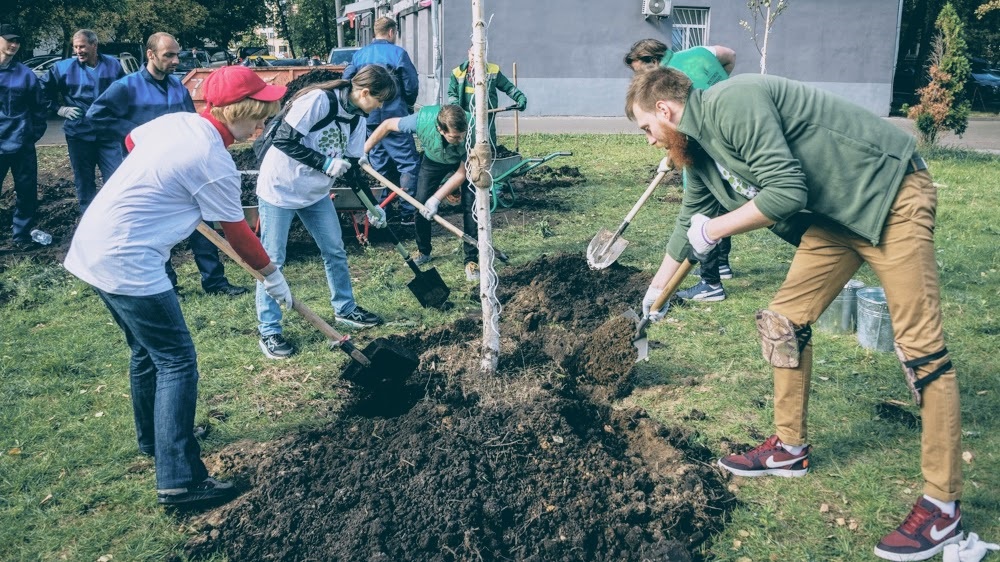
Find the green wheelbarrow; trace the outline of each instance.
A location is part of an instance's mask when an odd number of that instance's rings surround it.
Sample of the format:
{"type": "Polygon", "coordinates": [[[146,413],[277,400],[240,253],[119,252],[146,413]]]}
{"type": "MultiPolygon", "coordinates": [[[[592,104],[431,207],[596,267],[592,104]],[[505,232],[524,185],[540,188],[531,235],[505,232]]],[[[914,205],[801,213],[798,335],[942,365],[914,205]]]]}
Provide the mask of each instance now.
{"type": "Polygon", "coordinates": [[[511,207],[517,198],[510,180],[523,175],[535,168],[557,157],[564,156],[571,156],[573,152],[562,151],[552,153],[546,156],[526,159],[516,153],[506,157],[494,159],[490,169],[490,173],[492,177],[491,196],[491,212],[495,211],[498,205],[504,207],[511,207]]]}

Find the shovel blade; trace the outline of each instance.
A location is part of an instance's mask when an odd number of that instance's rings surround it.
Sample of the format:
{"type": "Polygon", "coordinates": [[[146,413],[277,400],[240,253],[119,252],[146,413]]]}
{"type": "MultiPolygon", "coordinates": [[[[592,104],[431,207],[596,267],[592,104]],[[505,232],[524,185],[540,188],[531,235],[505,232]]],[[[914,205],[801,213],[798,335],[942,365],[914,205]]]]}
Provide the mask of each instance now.
{"type": "Polygon", "coordinates": [[[412,280],[407,285],[422,307],[426,308],[430,307],[442,309],[446,306],[450,294],[450,290],[434,267],[420,273],[412,280]]]}
{"type": "Polygon", "coordinates": [[[647,323],[643,321],[635,311],[630,309],[624,313],[624,316],[634,322],[636,326],[636,331],[632,338],[632,343],[638,352],[636,363],[648,359],[649,353],[649,345],[645,330],[647,323]]]}
{"type": "Polygon", "coordinates": [[[606,268],[615,262],[629,244],[627,240],[607,230],[602,228],[591,241],[587,249],[587,261],[590,268],[594,270],[598,270],[606,268]]]}

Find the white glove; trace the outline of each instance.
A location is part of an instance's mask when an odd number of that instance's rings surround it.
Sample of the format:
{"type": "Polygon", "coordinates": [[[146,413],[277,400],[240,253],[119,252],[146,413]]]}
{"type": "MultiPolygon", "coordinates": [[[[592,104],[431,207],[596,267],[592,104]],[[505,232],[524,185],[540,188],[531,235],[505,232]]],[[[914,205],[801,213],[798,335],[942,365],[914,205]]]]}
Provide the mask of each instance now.
{"type": "Polygon", "coordinates": [[[647,290],[642,302],[643,317],[648,317],[651,322],[656,322],[662,319],[669,309],[669,302],[665,302],[661,309],[655,311],[651,310],[652,306],[663,291],[663,287],[656,287],[650,286],[647,290]]]}
{"type": "Polygon", "coordinates": [[[657,173],[664,173],[669,172],[673,168],[671,160],[668,154],[661,161],[657,169],[657,173]]]}
{"type": "Polygon", "coordinates": [[[369,158],[369,153],[365,151],[359,159],[359,167],[364,166],[366,165],[370,167],[371,165],[369,158]]]}
{"type": "Polygon", "coordinates": [[[424,204],[425,208],[420,210],[422,216],[429,221],[433,220],[433,216],[438,213],[441,201],[437,197],[431,196],[424,204]]]}
{"type": "Polygon", "coordinates": [[[976,533],[969,533],[968,538],[957,543],[950,544],[945,546],[943,556],[943,562],[979,562],[986,555],[988,551],[995,551],[1000,550],[1000,545],[981,541],[976,533]]]}
{"type": "Polygon", "coordinates": [[[375,213],[369,210],[366,214],[369,223],[377,229],[380,229],[386,226],[387,222],[386,214],[383,208],[375,206],[375,213]]]}
{"type": "Polygon", "coordinates": [[[328,157],[325,162],[323,172],[331,178],[338,178],[347,172],[351,168],[351,164],[347,160],[336,158],[330,158],[328,157]]]}
{"type": "Polygon", "coordinates": [[[719,243],[719,240],[714,240],[708,237],[706,230],[706,225],[710,218],[702,214],[698,213],[691,218],[691,225],[687,233],[688,239],[695,257],[699,260],[705,259],[710,251],[719,243]]]}
{"type": "Polygon", "coordinates": [[[59,116],[69,120],[74,120],[78,119],[82,117],[83,113],[82,109],[78,107],[68,106],[62,106],[56,111],[59,116]]]}
{"type": "Polygon", "coordinates": [[[264,277],[263,284],[266,293],[272,298],[280,304],[284,304],[287,309],[293,307],[293,298],[289,287],[280,269],[276,269],[274,272],[264,277]]]}

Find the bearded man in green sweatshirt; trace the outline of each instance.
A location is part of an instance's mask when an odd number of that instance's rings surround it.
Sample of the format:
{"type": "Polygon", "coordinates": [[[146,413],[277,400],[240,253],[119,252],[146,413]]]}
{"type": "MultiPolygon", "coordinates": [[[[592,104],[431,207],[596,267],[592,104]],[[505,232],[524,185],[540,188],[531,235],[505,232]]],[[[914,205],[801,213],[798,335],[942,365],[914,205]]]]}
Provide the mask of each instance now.
{"type": "Polygon", "coordinates": [[[724,237],[778,225],[805,211],[812,222],[802,235],[786,279],[767,309],[756,313],[764,358],[774,366],[774,413],[776,433],[752,451],[722,458],[719,466],[739,476],[805,476],[810,466],[806,419],[812,361],[811,326],[862,264],[867,262],[884,286],[895,337],[895,346],[914,399],[921,408],[923,493],[901,526],[884,537],[875,548],[875,555],[890,560],[924,560],[963,538],[958,500],[962,491],[959,396],[956,375],[944,342],[934,243],[936,189],[910,135],[864,109],[834,95],[802,83],[773,76],[739,75],[701,91],[680,71],[663,67],[636,74],[626,96],[626,114],[644,131],[650,144],[669,150],[672,160],[688,169],[688,182],[680,211],[663,260],[644,299],[644,312],[656,320],[665,312],[648,310],[686,255],[705,255],[724,237]]]}

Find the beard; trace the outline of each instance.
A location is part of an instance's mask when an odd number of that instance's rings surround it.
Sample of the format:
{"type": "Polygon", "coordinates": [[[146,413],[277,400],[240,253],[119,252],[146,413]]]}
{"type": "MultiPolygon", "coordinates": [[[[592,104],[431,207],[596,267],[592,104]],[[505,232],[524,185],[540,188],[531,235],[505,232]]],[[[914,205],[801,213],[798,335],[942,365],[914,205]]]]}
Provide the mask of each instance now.
{"type": "Polygon", "coordinates": [[[667,138],[665,144],[668,151],[670,159],[674,166],[679,169],[690,166],[693,162],[693,158],[689,146],[689,140],[688,136],[676,130],[668,129],[665,133],[667,138]]]}

